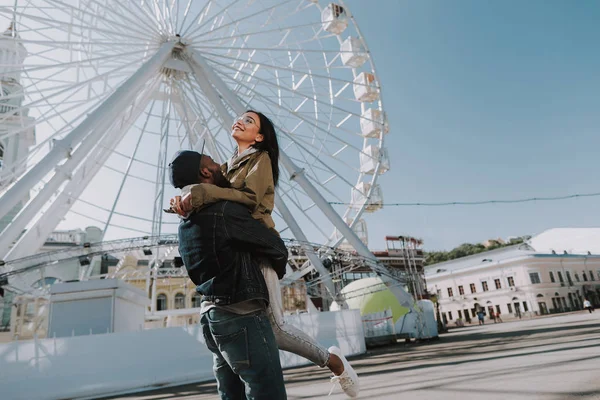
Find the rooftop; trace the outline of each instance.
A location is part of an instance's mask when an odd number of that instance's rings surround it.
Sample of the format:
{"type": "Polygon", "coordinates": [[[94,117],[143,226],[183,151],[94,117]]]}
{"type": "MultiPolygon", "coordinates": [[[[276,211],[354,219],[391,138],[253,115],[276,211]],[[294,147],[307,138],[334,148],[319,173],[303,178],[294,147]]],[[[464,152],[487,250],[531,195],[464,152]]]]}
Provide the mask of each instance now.
{"type": "Polygon", "coordinates": [[[432,265],[425,267],[425,275],[430,277],[437,274],[441,274],[466,268],[475,268],[522,257],[535,256],[574,255],[578,256],[587,255],[600,255],[600,228],[554,228],[545,231],[533,237],[525,243],[484,252],[469,256],[432,265]]]}

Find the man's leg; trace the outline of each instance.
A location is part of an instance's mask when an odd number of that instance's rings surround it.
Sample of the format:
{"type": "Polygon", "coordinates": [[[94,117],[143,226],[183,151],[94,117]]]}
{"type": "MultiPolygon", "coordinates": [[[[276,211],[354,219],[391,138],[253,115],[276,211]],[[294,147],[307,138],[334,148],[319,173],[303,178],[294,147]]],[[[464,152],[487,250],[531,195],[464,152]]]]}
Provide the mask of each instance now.
{"type": "Polygon", "coordinates": [[[247,400],[283,400],[287,399],[278,351],[273,332],[266,314],[262,311],[246,315],[237,315],[214,307],[206,313],[211,335],[220,352],[232,371],[238,375],[245,384],[245,391],[247,400]]]}
{"type": "Polygon", "coordinates": [[[222,400],[245,400],[245,386],[237,374],[235,374],[223,357],[218,348],[210,331],[209,322],[205,314],[201,318],[201,325],[205,341],[208,348],[213,354],[213,369],[217,383],[217,390],[222,400]]]}

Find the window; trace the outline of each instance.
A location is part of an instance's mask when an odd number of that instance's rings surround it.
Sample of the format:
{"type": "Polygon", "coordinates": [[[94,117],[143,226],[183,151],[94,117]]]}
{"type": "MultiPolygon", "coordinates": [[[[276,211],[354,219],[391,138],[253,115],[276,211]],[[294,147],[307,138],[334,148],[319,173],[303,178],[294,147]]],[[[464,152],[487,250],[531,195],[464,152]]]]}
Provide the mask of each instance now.
{"type": "Polygon", "coordinates": [[[580,278],[578,273],[575,273],[574,275],[577,282],[580,282],[580,278]]]}
{"type": "Polygon", "coordinates": [[[487,281],[483,281],[482,284],[482,288],[484,292],[489,290],[488,286],[487,281]]]}
{"type": "Polygon", "coordinates": [[[512,310],[512,304],[508,303],[507,306],[508,312],[510,315],[513,311],[512,310]]]}
{"type": "Polygon", "coordinates": [[[185,295],[182,293],[177,293],[175,296],[175,309],[181,309],[185,308],[185,295]]]}
{"type": "Polygon", "coordinates": [[[582,274],[583,280],[587,282],[588,280],[587,275],[585,271],[583,271],[582,274]]]}
{"type": "Polygon", "coordinates": [[[537,284],[541,283],[539,273],[537,272],[531,272],[533,273],[529,273],[530,279],[532,284],[537,284]]]}
{"type": "Polygon", "coordinates": [[[448,319],[451,320],[453,319],[452,312],[450,311],[448,311],[448,319]]]}
{"type": "MultiPolygon", "coordinates": [[[[448,294],[449,297],[453,297],[453,290],[452,288],[448,288],[447,290],[448,294]]],[[[450,319],[452,319],[451,317],[450,319]]]]}
{"type": "Polygon", "coordinates": [[[566,275],[568,283],[572,286],[573,284],[573,282],[569,271],[566,271],[566,275]]]}
{"type": "MultiPolygon", "coordinates": [[[[561,271],[559,271],[557,272],[560,283],[564,283],[563,275],[562,275],[561,271]]],[[[599,277],[600,275],[600,270],[599,272],[599,277]]]]}
{"type": "Polygon", "coordinates": [[[501,289],[501,280],[499,279],[495,279],[494,281],[496,289],[501,289]]]}
{"type": "Polygon", "coordinates": [[[555,279],[554,275],[552,271],[550,271],[549,274],[550,279],[552,283],[555,283],[556,282],[555,279]]]}
{"type": "Polygon", "coordinates": [[[201,300],[202,296],[198,293],[197,292],[193,294],[192,299],[192,307],[197,308],[199,308],[201,305],[201,300]]]}
{"type": "Polygon", "coordinates": [[[460,295],[464,295],[465,294],[464,292],[464,288],[461,284],[459,287],[458,285],[458,290],[460,295]]]}
{"type": "Polygon", "coordinates": [[[47,277],[42,279],[41,279],[32,284],[32,287],[37,289],[40,288],[46,288],[56,283],[61,283],[60,279],[53,277],[47,277]]]}
{"type": "Polygon", "coordinates": [[[476,317],[477,315],[477,313],[476,308],[473,308],[471,309],[472,317],[476,317]]]}
{"type": "Polygon", "coordinates": [[[495,308],[496,308],[496,312],[497,314],[501,314],[500,306],[498,305],[496,305],[495,308]]]}
{"type": "Polygon", "coordinates": [[[523,309],[526,313],[528,311],[528,307],[527,302],[523,301],[523,309]]]}
{"type": "MultiPolygon", "coordinates": [[[[476,293],[476,287],[474,283],[471,283],[470,285],[470,289],[471,293],[476,293]]],[[[598,272],[600,278],[600,269],[598,272]]]]}
{"type": "Polygon", "coordinates": [[[594,275],[592,271],[589,271],[589,276],[591,281],[594,281],[595,280],[594,275]]]}
{"type": "Polygon", "coordinates": [[[514,282],[514,278],[513,277],[509,277],[507,278],[508,284],[509,287],[513,287],[515,286],[514,282]]]}
{"type": "Polygon", "coordinates": [[[458,318],[461,319],[462,319],[462,314],[461,310],[458,310],[458,318]]]}
{"type": "Polygon", "coordinates": [[[167,308],[167,298],[165,294],[160,294],[157,296],[156,305],[156,310],[159,311],[166,310],[167,308]]]}

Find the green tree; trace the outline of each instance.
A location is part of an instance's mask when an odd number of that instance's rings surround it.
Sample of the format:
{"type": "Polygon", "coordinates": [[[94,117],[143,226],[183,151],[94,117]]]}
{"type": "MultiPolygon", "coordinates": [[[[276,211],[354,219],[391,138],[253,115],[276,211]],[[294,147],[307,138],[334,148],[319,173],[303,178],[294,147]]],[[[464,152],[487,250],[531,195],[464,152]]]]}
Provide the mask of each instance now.
{"type": "Polygon", "coordinates": [[[522,243],[532,237],[530,236],[523,236],[518,238],[513,238],[508,242],[504,244],[500,243],[497,241],[491,241],[491,245],[486,248],[483,244],[479,243],[475,244],[468,243],[464,243],[449,251],[437,251],[425,252],[425,258],[424,265],[427,266],[468,256],[492,250],[522,243]]]}

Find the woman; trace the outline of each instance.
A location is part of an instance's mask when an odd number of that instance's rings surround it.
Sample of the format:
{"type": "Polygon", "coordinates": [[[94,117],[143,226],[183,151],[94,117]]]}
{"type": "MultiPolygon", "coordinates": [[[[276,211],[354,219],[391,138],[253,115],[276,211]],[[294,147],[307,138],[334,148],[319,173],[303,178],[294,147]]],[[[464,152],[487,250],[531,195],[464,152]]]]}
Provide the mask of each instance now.
{"type": "MultiPolygon", "coordinates": [[[[186,215],[196,207],[221,200],[229,200],[239,202],[249,207],[253,217],[275,231],[271,213],[274,207],[275,190],[279,176],[279,149],[275,129],[272,123],[263,113],[249,110],[233,122],[232,135],[238,146],[236,152],[222,167],[223,173],[230,182],[232,189],[217,188],[213,185],[201,184],[184,188],[184,193],[189,191],[191,195],[182,197],[178,196],[171,200],[171,206],[179,215],[186,215]]],[[[339,383],[346,394],[354,398],[359,392],[358,377],[337,346],[326,349],[302,331],[284,322],[280,283],[275,271],[263,262],[261,267],[269,293],[270,301],[268,313],[279,348],[299,355],[322,367],[328,367],[333,373],[332,382],[339,383]]]]}

